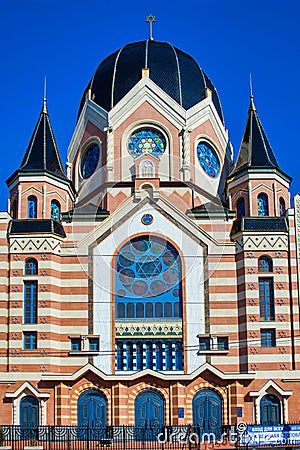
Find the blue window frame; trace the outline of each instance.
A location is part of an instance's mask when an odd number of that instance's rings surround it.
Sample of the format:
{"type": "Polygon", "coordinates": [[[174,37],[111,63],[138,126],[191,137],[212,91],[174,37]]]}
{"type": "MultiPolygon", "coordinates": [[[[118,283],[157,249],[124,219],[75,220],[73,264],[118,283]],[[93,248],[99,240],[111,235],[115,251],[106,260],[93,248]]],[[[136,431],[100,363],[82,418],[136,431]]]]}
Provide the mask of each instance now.
{"type": "Polygon", "coordinates": [[[173,357],[172,344],[171,342],[167,342],[165,345],[165,356],[166,370],[172,370],[173,368],[173,357]]]}
{"type": "Polygon", "coordinates": [[[262,193],[258,195],[257,200],[258,212],[258,216],[269,216],[269,215],[268,196],[266,194],[262,193]]]}
{"type": "Polygon", "coordinates": [[[163,357],[162,348],[162,344],[161,342],[157,342],[155,346],[155,357],[156,363],[155,361],[156,370],[162,370],[163,368],[163,357]]]}
{"type": "Polygon", "coordinates": [[[75,337],[77,338],[71,338],[71,351],[80,351],[81,349],[81,338],[79,337],[75,337]]]}
{"type": "Polygon", "coordinates": [[[37,282],[35,281],[25,281],[24,284],[24,323],[27,324],[33,324],[37,323],[37,282]]]}
{"type": "Polygon", "coordinates": [[[146,345],[146,368],[153,369],[153,347],[152,342],[147,342],[146,345]]]}
{"type": "Polygon", "coordinates": [[[34,196],[32,195],[28,197],[28,218],[37,218],[37,198],[34,196]]]}
{"type": "Polygon", "coordinates": [[[261,340],[261,347],[268,347],[268,348],[272,347],[276,347],[276,330],[274,329],[262,329],[260,330],[261,340]]]}
{"type": "Polygon", "coordinates": [[[209,337],[200,337],[199,340],[199,351],[202,351],[211,350],[210,339],[209,337]]]}
{"type": "Polygon", "coordinates": [[[89,340],[89,351],[99,351],[99,338],[97,337],[94,338],[90,337],[89,340]]]}
{"type": "Polygon", "coordinates": [[[38,271],[38,263],[36,259],[32,258],[27,258],[29,259],[26,259],[24,267],[24,274],[27,275],[37,275],[38,271]]]}
{"type": "Polygon", "coordinates": [[[142,370],[143,368],[143,343],[141,342],[137,342],[136,347],[136,369],[138,370],[142,370]]]}
{"type": "Polygon", "coordinates": [[[182,342],[176,342],[175,347],[175,370],[183,370],[183,349],[182,342]]]}
{"type": "Polygon", "coordinates": [[[275,319],[275,314],[274,295],[273,278],[259,278],[259,292],[260,314],[260,320],[271,321],[275,319]]]}
{"type": "Polygon", "coordinates": [[[245,202],[244,198],[240,198],[237,203],[237,218],[241,218],[245,216],[245,202]]]}
{"type": "Polygon", "coordinates": [[[23,333],[23,349],[26,350],[36,350],[37,348],[37,332],[35,331],[27,331],[23,333]]]}
{"type": "Polygon", "coordinates": [[[153,236],[140,236],[129,241],[122,247],[117,256],[116,261],[116,319],[153,319],[153,317],[162,318],[182,318],[182,310],[181,261],[178,253],[172,245],[161,238],[153,236]]]}
{"type": "Polygon", "coordinates": [[[224,351],[222,350],[227,350],[229,349],[228,342],[228,337],[226,336],[222,336],[224,337],[217,337],[217,350],[224,351]]]}
{"type": "Polygon", "coordinates": [[[51,219],[58,221],[60,221],[60,203],[56,200],[52,200],[51,203],[51,219]]]}
{"type": "Polygon", "coordinates": [[[267,273],[268,272],[272,272],[273,270],[273,265],[272,258],[271,258],[268,256],[261,256],[258,261],[258,271],[267,273]]]}

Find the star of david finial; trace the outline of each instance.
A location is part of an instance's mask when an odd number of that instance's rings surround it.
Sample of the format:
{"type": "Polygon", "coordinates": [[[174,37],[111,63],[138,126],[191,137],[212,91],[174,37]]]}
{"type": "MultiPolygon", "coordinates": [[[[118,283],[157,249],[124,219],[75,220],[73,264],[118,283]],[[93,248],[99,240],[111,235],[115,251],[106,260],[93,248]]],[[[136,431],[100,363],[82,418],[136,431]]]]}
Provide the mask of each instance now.
{"type": "Polygon", "coordinates": [[[148,15],[147,17],[146,15],[146,22],[148,22],[150,27],[150,34],[149,39],[152,40],[153,40],[153,35],[152,30],[153,32],[153,25],[152,27],[153,22],[156,22],[156,17],[152,15],[148,15]]]}

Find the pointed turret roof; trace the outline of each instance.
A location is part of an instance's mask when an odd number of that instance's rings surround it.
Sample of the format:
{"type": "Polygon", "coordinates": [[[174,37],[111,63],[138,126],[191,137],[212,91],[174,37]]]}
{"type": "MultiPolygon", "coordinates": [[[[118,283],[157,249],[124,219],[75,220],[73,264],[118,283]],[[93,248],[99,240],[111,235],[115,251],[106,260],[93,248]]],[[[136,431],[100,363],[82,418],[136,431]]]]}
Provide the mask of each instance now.
{"type": "Polygon", "coordinates": [[[257,113],[254,103],[253,96],[251,95],[250,100],[250,104],[248,112],[248,116],[245,129],[235,167],[232,174],[236,174],[248,169],[263,170],[263,171],[273,169],[277,170],[286,177],[290,178],[281,170],[270,144],[257,113]]]}
{"type": "Polygon", "coordinates": [[[50,121],[46,105],[46,99],[44,99],[44,104],[25,153],[19,168],[7,181],[8,185],[17,174],[26,174],[31,175],[45,173],[49,174],[64,181],[69,181],[64,171],[53,132],[50,121]]]}
{"type": "Polygon", "coordinates": [[[44,104],[37,123],[22,161],[20,167],[20,172],[47,172],[67,180],[67,178],[63,168],[50,122],[45,99],[44,104]]]}

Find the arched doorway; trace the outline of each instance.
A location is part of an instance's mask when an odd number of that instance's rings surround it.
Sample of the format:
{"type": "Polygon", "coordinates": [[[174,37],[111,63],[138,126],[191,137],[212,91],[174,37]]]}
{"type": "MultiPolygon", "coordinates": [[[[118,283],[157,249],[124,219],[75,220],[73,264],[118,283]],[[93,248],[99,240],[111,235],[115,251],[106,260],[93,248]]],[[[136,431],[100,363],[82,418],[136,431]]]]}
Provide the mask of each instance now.
{"type": "Polygon", "coordinates": [[[79,396],[78,403],[78,426],[81,427],[97,428],[101,428],[106,426],[106,400],[102,394],[99,391],[91,389],[84,392],[79,396]]]}
{"type": "Polygon", "coordinates": [[[215,438],[216,439],[220,439],[221,435],[222,421],[222,401],[219,395],[214,391],[210,389],[203,389],[196,394],[193,399],[193,424],[199,427],[199,434],[202,435],[205,433],[213,433],[215,438]]]}
{"type": "Polygon", "coordinates": [[[146,390],[137,395],[135,402],[135,427],[153,428],[162,427],[164,424],[164,400],[160,394],[154,391],[150,390],[146,390]]]}
{"type": "Polygon", "coordinates": [[[37,427],[39,424],[39,405],[38,401],[35,397],[31,396],[26,396],[21,399],[20,406],[20,423],[21,427],[37,427]]]}
{"type": "Polygon", "coordinates": [[[281,420],[280,407],[280,403],[279,399],[275,395],[269,394],[268,394],[263,397],[262,398],[260,402],[260,410],[261,424],[265,426],[273,425],[277,425],[280,424],[281,420]]]}

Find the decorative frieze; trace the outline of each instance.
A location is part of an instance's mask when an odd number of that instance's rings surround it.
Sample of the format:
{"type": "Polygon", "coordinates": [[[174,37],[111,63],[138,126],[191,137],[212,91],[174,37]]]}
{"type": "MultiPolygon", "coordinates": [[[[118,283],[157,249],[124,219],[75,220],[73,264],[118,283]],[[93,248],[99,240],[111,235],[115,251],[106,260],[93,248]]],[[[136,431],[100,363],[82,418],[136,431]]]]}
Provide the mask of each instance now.
{"type": "Polygon", "coordinates": [[[128,336],[133,337],[143,337],[145,336],[154,337],[171,336],[182,337],[182,327],[181,323],[176,322],[170,323],[148,323],[144,324],[136,323],[120,323],[116,324],[116,337],[124,337],[128,336]]]}

